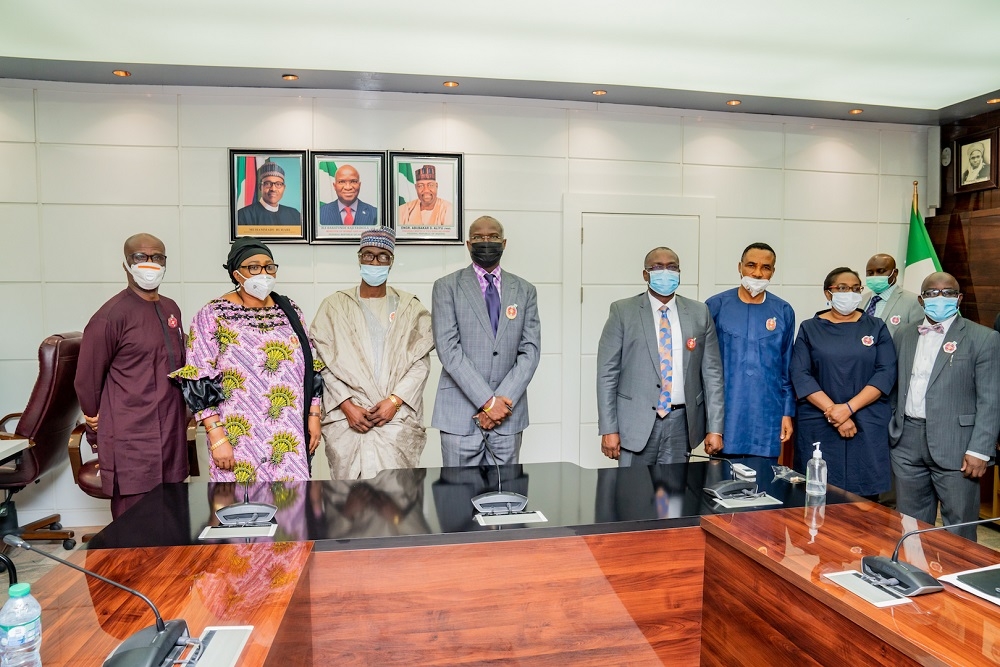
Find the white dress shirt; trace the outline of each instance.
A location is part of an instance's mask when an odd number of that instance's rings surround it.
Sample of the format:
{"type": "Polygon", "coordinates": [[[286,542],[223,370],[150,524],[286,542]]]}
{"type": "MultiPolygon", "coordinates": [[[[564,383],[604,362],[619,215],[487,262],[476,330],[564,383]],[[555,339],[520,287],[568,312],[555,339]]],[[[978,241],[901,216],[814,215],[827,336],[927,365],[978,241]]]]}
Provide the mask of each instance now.
{"type": "Polygon", "coordinates": [[[685,404],[683,352],[685,343],[676,306],[676,298],[671,299],[667,304],[663,304],[655,297],[647,291],[647,295],[651,305],[654,329],[654,337],[659,345],[659,333],[661,317],[661,309],[666,307],[668,320],[671,329],[672,365],[673,365],[672,384],[670,395],[671,404],[677,405],[685,404]]]}

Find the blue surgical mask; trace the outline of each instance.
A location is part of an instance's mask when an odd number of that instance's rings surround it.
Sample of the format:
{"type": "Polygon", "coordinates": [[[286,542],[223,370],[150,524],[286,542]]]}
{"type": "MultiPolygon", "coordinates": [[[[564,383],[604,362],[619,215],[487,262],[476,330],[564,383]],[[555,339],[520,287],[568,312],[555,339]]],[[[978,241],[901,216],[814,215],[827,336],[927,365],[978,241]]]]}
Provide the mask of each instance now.
{"type": "Polygon", "coordinates": [[[377,287],[386,282],[390,270],[390,266],[381,266],[361,264],[360,269],[361,276],[363,281],[370,286],[377,287]]]}
{"type": "Polygon", "coordinates": [[[866,278],[866,287],[876,294],[880,294],[889,288],[889,278],[886,276],[870,276],[866,278]]]}
{"type": "Polygon", "coordinates": [[[649,271],[649,286],[653,291],[662,296],[669,296],[673,294],[679,286],[680,280],[680,273],[676,271],[666,270],[657,270],[653,271],[649,271]]]}
{"type": "Polygon", "coordinates": [[[955,315],[958,311],[958,297],[949,297],[939,296],[941,297],[923,298],[923,309],[926,316],[935,322],[942,322],[955,315]]]}

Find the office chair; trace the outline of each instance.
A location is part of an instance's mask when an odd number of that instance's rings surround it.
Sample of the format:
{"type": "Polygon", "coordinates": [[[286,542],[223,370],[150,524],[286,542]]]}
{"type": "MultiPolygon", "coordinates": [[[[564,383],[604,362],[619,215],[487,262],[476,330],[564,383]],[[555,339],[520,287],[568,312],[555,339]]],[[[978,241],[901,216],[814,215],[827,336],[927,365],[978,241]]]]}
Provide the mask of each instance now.
{"type": "Polygon", "coordinates": [[[5,498],[0,507],[0,536],[14,533],[27,540],[62,540],[64,549],[75,548],[74,532],[63,530],[58,513],[19,527],[14,499],[15,494],[56,468],[66,460],[70,434],[79,420],[80,410],[74,387],[74,382],[82,334],[78,331],[48,336],[39,347],[39,373],[24,412],[6,415],[0,422],[0,439],[28,439],[28,447],[0,463],[0,489],[5,490],[5,498]],[[7,431],[8,423],[16,419],[17,423],[13,433],[7,431]]]}

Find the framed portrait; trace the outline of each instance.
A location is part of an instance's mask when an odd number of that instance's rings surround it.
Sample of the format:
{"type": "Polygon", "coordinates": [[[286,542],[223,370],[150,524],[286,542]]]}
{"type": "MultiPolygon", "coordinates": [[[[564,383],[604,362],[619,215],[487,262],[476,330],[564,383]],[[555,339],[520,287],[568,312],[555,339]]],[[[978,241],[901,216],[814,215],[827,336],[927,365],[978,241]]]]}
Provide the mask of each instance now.
{"type": "Polygon", "coordinates": [[[305,175],[306,151],[247,149],[229,149],[230,186],[230,221],[231,241],[244,236],[252,236],[272,242],[307,242],[306,210],[307,191],[305,175]]]}
{"type": "Polygon", "coordinates": [[[312,216],[310,240],[314,243],[357,243],[364,231],[387,223],[385,219],[385,194],[386,153],[381,152],[313,151],[310,153],[312,202],[311,207],[312,216]]]}
{"type": "Polygon", "coordinates": [[[956,194],[994,188],[998,186],[997,162],[998,146],[998,129],[994,129],[957,139],[953,153],[955,166],[954,179],[956,194]]]}
{"type": "Polygon", "coordinates": [[[389,152],[390,210],[397,243],[450,244],[463,244],[463,156],[459,154],[445,154],[389,152]]]}

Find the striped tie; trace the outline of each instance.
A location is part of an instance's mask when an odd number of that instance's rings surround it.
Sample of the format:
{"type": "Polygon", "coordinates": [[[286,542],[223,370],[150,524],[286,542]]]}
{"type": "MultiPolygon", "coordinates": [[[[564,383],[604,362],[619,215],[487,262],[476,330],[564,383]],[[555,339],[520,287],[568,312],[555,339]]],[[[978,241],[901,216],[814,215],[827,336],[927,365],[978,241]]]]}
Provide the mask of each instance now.
{"type": "Polygon", "coordinates": [[[658,342],[660,361],[661,391],[657,408],[658,417],[665,417],[670,411],[673,369],[672,356],[672,339],[670,323],[667,314],[668,306],[664,304],[661,308],[660,324],[658,334],[658,342]]]}
{"type": "Polygon", "coordinates": [[[877,294],[873,296],[865,310],[865,314],[874,317],[875,315],[877,304],[882,301],[882,297],[877,294]]]}

